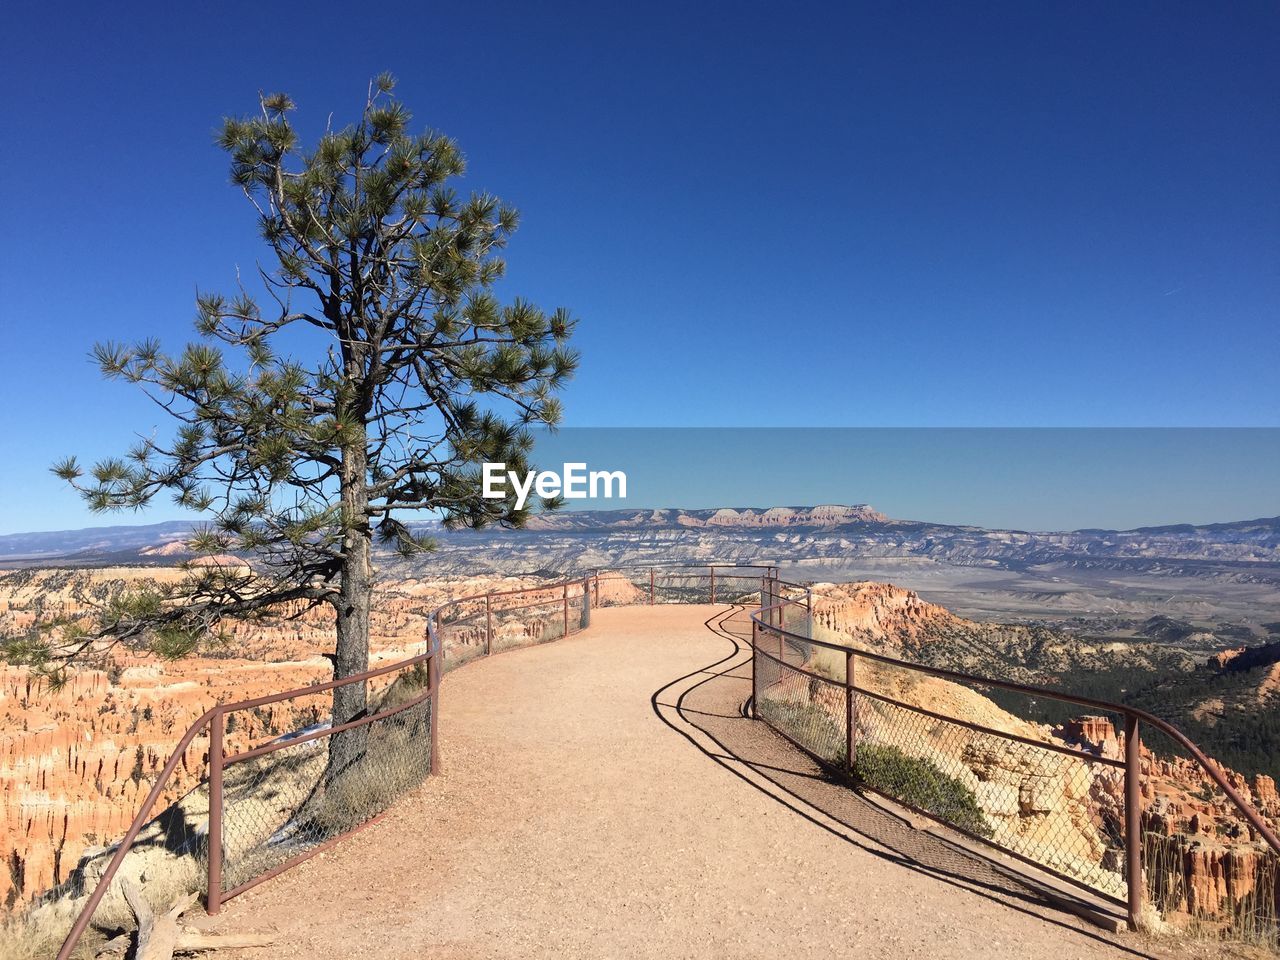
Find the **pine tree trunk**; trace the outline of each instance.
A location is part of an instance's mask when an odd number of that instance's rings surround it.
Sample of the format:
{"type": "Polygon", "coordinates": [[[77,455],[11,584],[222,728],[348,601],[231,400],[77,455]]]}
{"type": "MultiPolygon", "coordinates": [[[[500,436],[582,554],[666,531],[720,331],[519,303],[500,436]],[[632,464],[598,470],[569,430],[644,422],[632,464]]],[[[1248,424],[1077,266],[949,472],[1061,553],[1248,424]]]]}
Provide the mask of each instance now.
{"type": "MultiPolygon", "coordinates": [[[[344,559],[340,577],[340,597],[337,610],[334,680],[367,671],[369,662],[369,634],[372,585],[371,556],[371,537],[366,513],[367,499],[366,479],[367,453],[365,444],[344,448],[341,478],[341,498],[346,528],[344,535],[344,559]]],[[[330,781],[364,754],[370,728],[363,726],[330,737],[330,759],[328,777],[330,781]]],[[[332,720],[335,727],[363,716],[367,708],[367,682],[358,682],[334,689],[332,720]]]]}

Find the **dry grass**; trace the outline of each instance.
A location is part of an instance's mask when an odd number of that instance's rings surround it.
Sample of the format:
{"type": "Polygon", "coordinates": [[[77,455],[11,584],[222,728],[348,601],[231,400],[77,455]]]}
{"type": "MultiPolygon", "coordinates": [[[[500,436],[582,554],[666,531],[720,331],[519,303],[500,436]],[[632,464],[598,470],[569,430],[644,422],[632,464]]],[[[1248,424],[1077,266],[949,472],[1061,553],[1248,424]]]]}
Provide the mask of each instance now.
{"type": "Polygon", "coordinates": [[[1273,954],[1280,951],[1280,855],[1259,851],[1257,864],[1251,876],[1233,877],[1228,885],[1228,894],[1214,910],[1190,909],[1191,895],[1186,876],[1188,838],[1147,833],[1143,839],[1143,854],[1147,884],[1147,894],[1154,910],[1162,920],[1152,925],[1169,935],[1203,941],[1223,941],[1260,948],[1273,954]],[[1239,888],[1247,888],[1247,892],[1236,894],[1239,888]]]}
{"type": "Polygon", "coordinates": [[[55,954],[61,943],[69,926],[59,931],[40,924],[24,914],[9,918],[0,925],[0,960],[45,960],[55,954]]]}

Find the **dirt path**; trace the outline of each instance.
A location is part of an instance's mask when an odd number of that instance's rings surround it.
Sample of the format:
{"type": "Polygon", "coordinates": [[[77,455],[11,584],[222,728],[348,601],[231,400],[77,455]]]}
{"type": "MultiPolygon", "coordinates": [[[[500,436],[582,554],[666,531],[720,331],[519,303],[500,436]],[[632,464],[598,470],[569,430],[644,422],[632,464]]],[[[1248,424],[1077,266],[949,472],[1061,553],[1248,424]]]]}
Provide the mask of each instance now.
{"type": "Polygon", "coordinates": [[[335,848],[238,898],[201,926],[222,930],[277,931],[278,943],[267,950],[221,953],[220,957],[510,958],[967,957],[1127,957],[1149,955],[1150,945],[1135,937],[1113,938],[1026,898],[1016,885],[995,881],[951,854],[930,852],[937,841],[881,813],[837,808],[847,800],[832,793],[833,815],[811,805],[826,788],[794,752],[738,712],[749,688],[730,635],[704,625],[725,618],[725,606],[600,609],[590,631],[552,644],[503,654],[447,676],[443,692],[441,739],[445,772],[399,804],[386,819],[335,848]]]}

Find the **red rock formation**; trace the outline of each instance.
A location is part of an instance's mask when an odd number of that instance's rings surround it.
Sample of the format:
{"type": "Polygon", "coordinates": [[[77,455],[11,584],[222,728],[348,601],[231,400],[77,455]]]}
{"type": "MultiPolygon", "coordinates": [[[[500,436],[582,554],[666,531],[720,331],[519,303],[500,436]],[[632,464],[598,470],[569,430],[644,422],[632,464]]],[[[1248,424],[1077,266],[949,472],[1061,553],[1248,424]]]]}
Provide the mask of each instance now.
{"type": "Polygon", "coordinates": [[[1109,717],[1090,715],[1075,718],[1069,721],[1060,729],[1059,734],[1063,739],[1074,741],[1097,748],[1106,756],[1118,756],[1120,741],[1112,721],[1109,717]]]}
{"type": "MultiPolygon", "coordinates": [[[[294,621],[230,624],[231,640],[196,657],[170,662],[117,650],[97,669],[75,669],[61,691],[47,690],[24,668],[0,666],[0,858],[9,868],[0,870],[0,905],[20,903],[65,879],[86,849],[113,841],[124,833],[156,776],[185,730],[212,705],[280,691],[328,679],[332,667],[319,654],[331,648],[331,629],[324,611],[313,611],[294,621]]],[[[52,617],[83,612],[89,604],[142,579],[180,577],[179,571],[145,568],[109,570],[28,571],[0,576],[0,629],[10,634],[52,617]]],[[[374,665],[422,652],[427,614],[448,596],[521,585],[522,581],[489,578],[449,582],[407,581],[386,586],[376,600],[371,643],[374,665]]],[[[226,750],[230,753],[327,717],[328,698],[320,695],[228,716],[226,750]]],[[[201,736],[188,748],[160,805],[165,806],[194,786],[204,775],[208,743],[201,736]]]]}
{"type": "MultiPolygon", "coordinates": [[[[1193,759],[1175,757],[1156,757],[1144,743],[1141,754],[1143,811],[1144,861],[1149,892],[1165,917],[1175,919],[1179,914],[1222,921],[1257,889],[1274,892],[1278,857],[1261,841],[1254,829],[1193,759]]],[[[1096,748],[1102,755],[1120,759],[1124,754],[1123,734],[1118,736],[1108,718],[1091,716],[1074,719],[1055,731],[1062,739],[1096,748]]],[[[1278,812],[1275,785],[1270,776],[1256,776],[1252,790],[1242,775],[1211,760],[1212,764],[1257,812],[1274,820],[1278,812]]],[[[1118,823],[1122,814],[1121,779],[1109,780],[1111,795],[1104,803],[1118,823]]]]}
{"type": "Polygon", "coordinates": [[[1275,781],[1272,777],[1260,774],[1255,777],[1253,792],[1254,801],[1257,805],[1260,812],[1269,817],[1280,818],[1280,796],[1277,792],[1275,781]]]}
{"type": "Polygon", "coordinates": [[[686,526],[745,528],[809,526],[831,526],[859,522],[886,522],[887,517],[865,505],[846,506],[840,505],[824,505],[810,508],[773,507],[762,511],[725,508],[717,510],[704,520],[686,515],[680,516],[677,522],[686,526]]]}
{"type": "MultiPolygon", "coordinates": [[[[626,510],[591,514],[586,523],[598,530],[602,527],[622,530],[646,527],[755,529],[768,528],[827,528],[856,523],[886,523],[889,518],[865,504],[853,505],[826,505],[811,507],[773,507],[765,509],[739,509],[725,508],[710,510],[661,509],[630,514],[626,510]]],[[[536,515],[528,521],[526,529],[550,531],[579,529],[584,522],[582,515],[574,511],[563,511],[536,515]]]]}
{"type": "Polygon", "coordinates": [[[820,584],[813,587],[815,599],[812,619],[817,626],[844,635],[873,648],[887,647],[893,652],[914,640],[935,636],[954,625],[968,623],[941,606],[924,601],[913,591],[889,584],[863,581],[845,584],[820,584]]]}
{"type": "Polygon", "coordinates": [[[1211,665],[1219,669],[1223,669],[1227,667],[1229,663],[1237,658],[1246,651],[1247,647],[1239,647],[1214,654],[1209,657],[1208,662],[1211,665]]]}

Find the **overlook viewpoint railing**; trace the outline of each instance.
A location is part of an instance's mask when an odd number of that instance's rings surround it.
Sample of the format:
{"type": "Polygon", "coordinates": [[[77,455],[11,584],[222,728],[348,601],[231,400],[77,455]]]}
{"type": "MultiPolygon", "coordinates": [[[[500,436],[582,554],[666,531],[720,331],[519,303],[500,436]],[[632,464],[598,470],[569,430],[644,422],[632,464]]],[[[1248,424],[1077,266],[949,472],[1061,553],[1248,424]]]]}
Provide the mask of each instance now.
{"type": "Polygon", "coordinates": [[[1174,726],[1146,711],[1060,691],[913,663],[815,637],[815,612],[809,588],[776,579],[762,581],[761,607],[752,615],[752,680],[754,715],[839,776],[1125,909],[1130,928],[1139,927],[1147,903],[1163,915],[1180,913],[1228,926],[1235,933],[1276,947],[1280,901],[1280,838],[1217,765],[1174,726]],[[1161,785],[1154,771],[1162,761],[1143,749],[1143,729],[1179,746],[1248,826],[1263,851],[1229,850],[1215,876],[1218,890],[1191,890],[1189,872],[1198,839],[1173,832],[1168,823],[1144,814],[1144,800],[1161,785]],[[1048,700],[1088,710],[1093,727],[1100,718],[1122,734],[1101,745],[1083,731],[1064,724],[1058,736],[1046,737],[1043,725],[1019,717],[1014,701],[1018,698],[1048,700]]]}
{"type": "MultiPolygon", "coordinates": [[[[779,579],[776,566],[715,564],[598,571],[564,581],[453,599],[432,611],[424,653],[353,676],[212,708],[187,729],[97,880],[57,956],[67,960],[100,909],[118,918],[127,908],[112,881],[131,851],[169,856],[168,866],[188,865],[190,888],[204,888],[208,913],[217,913],[223,902],[303,861],[378,819],[395,800],[439,768],[441,675],[479,658],[568,636],[590,625],[592,608],[626,604],[727,603],[752,608],[752,708],[756,717],[840,777],[903,804],[989,846],[1126,908],[1135,927],[1146,901],[1168,911],[1186,908],[1190,896],[1159,857],[1172,855],[1143,823],[1143,758],[1138,729],[1144,724],[1182,746],[1270,850],[1271,869],[1280,849],[1275,833],[1212,762],[1175,728],[1143,711],[1065,693],[910,663],[815,637],[815,607],[808,587],[779,579]],[[1064,702],[1119,719],[1125,733],[1122,755],[1111,756],[1091,745],[1053,736],[986,699],[994,691],[1064,702]],[[334,688],[365,683],[369,705],[362,715],[336,726],[329,723],[334,688]],[[177,770],[193,759],[208,769],[199,786],[155,816],[177,770]]],[[[1274,931],[1277,893],[1255,874],[1228,877],[1227,906],[1274,931]]],[[[84,895],[90,879],[73,875],[71,895],[84,895]]]]}
{"type": "MultiPolygon", "coordinates": [[[[121,891],[111,884],[130,852],[169,857],[162,866],[204,890],[207,912],[217,914],[222,903],[321,852],[352,833],[375,822],[395,799],[439,769],[439,688],[441,675],[485,655],[557,639],[587,627],[592,606],[631,603],[708,602],[756,602],[762,578],[775,574],[775,568],[762,565],[713,564],[692,569],[674,565],[621,573],[597,571],[569,580],[459,598],[444,603],[430,614],[424,653],[348,677],[211,708],[186,730],[94,884],[56,958],[67,960],[100,910],[116,920],[130,915],[121,891]],[[332,690],[356,684],[366,684],[369,705],[362,715],[335,726],[330,722],[332,690]],[[197,787],[162,810],[157,809],[171,792],[178,770],[195,762],[208,771],[197,787]],[[247,740],[244,749],[228,752],[229,739],[247,740]]],[[[80,895],[92,881],[78,872],[54,894],[80,895]]]]}

